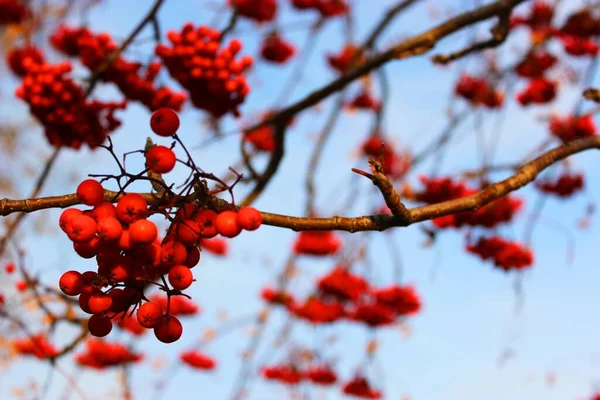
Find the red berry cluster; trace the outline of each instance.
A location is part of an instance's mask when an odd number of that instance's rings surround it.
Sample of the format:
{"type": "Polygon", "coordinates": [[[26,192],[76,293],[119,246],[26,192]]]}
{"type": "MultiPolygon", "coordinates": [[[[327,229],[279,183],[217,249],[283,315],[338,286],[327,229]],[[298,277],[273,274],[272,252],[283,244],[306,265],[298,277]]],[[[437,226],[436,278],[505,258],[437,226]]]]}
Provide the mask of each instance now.
{"type": "MultiPolygon", "coordinates": [[[[187,97],[184,93],[177,93],[166,87],[156,87],[154,82],[161,68],[161,63],[153,62],[148,65],[145,74],[142,75],[142,64],[128,61],[122,57],[117,57],[99,77],[102,81],[114,83],[128,100],[140,102],[152,111],[162,107],[169,107],[179,111],[187,97]]],[[[82,63],[93,72],[104,64],[118,48],[118,44],[113,41],[108,33],[95,34],[86,28],[72,28],[61,24],[50,38],[52,45],[58,50],[72,57],[79,57],[82,63]]]]}
{"type": "Polygon", "coordinates": [[[282,383],[290,385],[294,385],[299,383],[303,380],[303,376],[301,371],[297,370],[294,365],[274,365],[276,366],[264,367],[262,370],[263,377],[268,380],[273,380],[278,381],[282,383]]]}
{"type": "Polygon", "coordinates": [[[406,152],[402,153],[397,153],[390,144],[386,143],[385,146],[383,139],[378,134],[370,137],[361,145],[361,152],[363,156],[377,158],[381,157],[383,164],[383,173],[389,178],[394,179],[398,179],[404,176],[410,168],[411,164],[411,158],[410,154],[406,152]]]}
{"type": "Polygon", "coordinates": [[[565,143],[577,139],[582,138],[591,137],[597,134],[597,132],[593,117],[590,113],[583,116],[579,116],[571,115],[561,118],[557,116],[553,116],[550,121],[549,128],[551,133],[557,137],[565,143]]]}
{"type": "Polygon", "coordinates": [[[343,391],[345,394],[361,398],[370,399],[379,399],[383,396],[382,392],[371,387],[369,382],[365,377],[361,376],[357,376],[346,383],[343,388],[343,391]]]}
{"type": "Polygon", "coordinates": [[[434,204],[442,202],[467,196],[473,194],[474,190],[469,187],[465,182],[461,181],[456,182],[451,178],[447,177],[443,178],[430,178],[426,176],[420,176],[419,180],[425,187],[419,192],[413,194],[416,200],[422,202],[429,204],[434,204]]]}
{"type": "Polygon", "coordinates": [[[33,356],[40,360],[54,357],[60,353],[53,345],[49,343],[47,337],[42,334],[37,334],[24,339],[17,339],[12,342],[12,346],[17,353],[23,355],[28,355],[33,356]]]}
{"type": "Polygon", "coordinates": [[[241,16],[255,21],[259,23],[269,22],[275,19],[277,11],[277,0],[228,0],[230,6],[235,7],[236,12],[241,16]]]}
{"type": "Polygon", "coordinates": [[[345,73],[355,66],[363,61],[362,53],[363,53],[361,48],[352,44],[348,44],[343,48],[339,54],[328,54],[327,59],[329,64],[332,68],[341,73],[345,73]]]}
{"type": "Polygon", "coordinates": [[[511,17],[510,23],[511,27],[514,27],[522,25],[529,27],[533,32],[543,32],[547,31],[552,27],[550,25],[554,15],[554,7],[543,0],[537,0],[532,6],[529,11],[529,14],[525,16],[521,15],[515,15],[511,17]]]}
{"type": "Polygon", "coordinates": [[[487,228],[493,228],[501,224],[510,222],[521,209],[523,204],[522,200],[513,196],[507,195],[485,206],[474,212],[464,212],[437,218],[432,221],[437,228],[459,228],[463,226],[479,226],[487,228]]]}
{"type": "Polygon", "coordinates": [[[191,350],[184,352],[180,355],[180,360],[185,364],[189,366],[194,369],[201,370],[213,370],[216,366],[216,361],[212,358],[198,351],[191,350]]]}
{"type": "Polygon", "coordinates": [[[559,197],[566,198],[582,190],[584,186],[584,178],[582,174],[571,174],[567,172],[560,175],[556,180],[552,181],[548,180],[537,183],[536,187],[543,192],[555,195],[559,197]]]}
{"type": "Polygon", "coordinates": [[[85,143],[93,149],[102,143],[110,133],[120,126],[121,122],[115,118],[114,114],[116,110],[125,108],[126,103],[92,101],[88,101],[83,90],[68,76],[72,68],[70,63],[66,62],[54,65],[44,62],[43,57],[37,48],[26,48],[18,50],[14,50],[8,55],[9,65],[16,74],[22,77],[22,85],[18,87],[15,93],[17,97],[29,104],[30,111],[44,127],[44,132],[49,142],[56,147],[63,146],[78,149],[85,143]]]}
{"type": "Polygon", "coordinates": [[[522,270],[531,267],[534,259],[532,251],[524,247],[517,242],[512,242],[497,236],[486,238],[481,238],[474,244],[468,244],[466,248],[468,252],[475,254],[484,260],[492,259],[494,265],[506,271],[513,270],[522,270]]]}
{"type": "Polygon", "coordinates": [[[568,17],[567,20],[557,33],[556,35],[561,41],[566,52],[573,56],[596,56],[600,49],[598,42],[598,38],[600,35],[600,16],[592,14],[591,8],[578,11],[568,17]]]}
{"type": "Polygon", "coordinates": [[[413,287],[396,285],[380,288],[372,288],[364,278],[349,272],[347,266],[339,265],[328,274],[319,279],[317,283],[317,293],[298,304],[290,293],[283,291],[278,291],[268,287],[264,289],[261,294],[262,298],[270,304],[283,306],[296,317],[315,324],[321,324],[332,323],[345,318],[359,322],[374,327],[389,325],[395,322],[396,318],[415,314],[421,309],[421,302],[413,287]]]}
{"type": "Polygon", "coordinates": [[[337,381],[337,374],[327,365],[314,365],[310,366],[303,370],[293,363],[289,363],[287,364],[282,364],[265,367],[262,370],[263,377],[269,380],[273,380],[288,385],[295,385],[303,381],[308,381],[320,386],[329,386],[335,384],[337,381]]]}
{"type": "Polygon", "coordinates": [[[381,109],[381,105],[380,101],[376,99],[367,91],[363,90],[352,100],[346,106],[351,110],[358,109],[367,110],[371,110],[377,112],[381,109]]]}
{"type": "Polygon", "coordinates": [[[319,12],[323,18],[335,17],[347,14],[349,10],[349,4],[344,0],[292,0],[291,2],[293,7],[299,10],[315,10],[319,12]]]}
{"type": "Polygon", "coordinates": [[[295,253],[299,254],[317,256],[321,256],[319,257],[334,255],[341,249],[342,242],[334,232],[330,231],[301,231],[298,235],[293,247],[295,253]]]}
{"type": "Polygon", "coordinates": [[[356,301],[370,289],[367,281],[361,277],[353,274],[344,266],[338,266],[329,273],[318,281],[317,286],[323,296],[329,296],[342,301],[356,301]]]}
{"type": "Polygon", "coordinates": [[[285,64],[289,59],[295,55],[296,51],[294,45],[288,42],[284,41],[278,33],[274,32],[266,36],[261,46],[261,57],[265,60],[277,64],[285,64]]]}
{"type": "Polygon", "coordinates": [[[557,83],[545,78],[534,78],[528,82],[527,87],[517,94],[517,101],[523,106],[527,106],[531,104],[547,104],[555,99],[557,92],[557,83]]]}
{"type": "Polygon", "coordinates": [[[20,0],[0,0],[0,25],[14,24],[18,24],[31,17],[31,10],[20,0]]]}
{"type": "MultiPolygon", "coordinates": [[[[510,222],[522,207],[524,201],[513,196],[507,195],[485,206],[474,212],[471,211],[454,214],[433,219],[434,225],[439,228],[447,228],[452,227],[456,228],[464,226],[479,226],[489,228],[494,227],[502,223],[510,222]]],[[[423,190],[412,194],[415,199],[421,201],[431,204],[470,196],[478,191],[462,182],[455,182],[450,178],[436,178],[432,179],[425,177],[420,177],[421,182],[425,185],[423,190]]]]}
{"type": "Polygon", "coordinates": [[[465,99],[473,106],[477,106],[482,105],[490,109],[499,108],[503,105],[504,97],[503,93],[493,87],[493,85],[484,78],[480,78],[464,73],[461,76],[455,88],[455,94],[465,99]]]}
{"type": "Polygon", "coordinates": [[[169,31],[167,36],[173,47],[162,44],[157,45],[155,52],[161,59],[173,78],[186,88],[195,107],[205,110],[217,119],[231,111],[235,116],[239,115],[238,106],[243,103],[250,90],[243,73],[253,64],[252,56],[244,56],[237,60],[235,58],[242,48],[241,42],[235,38],[226,46],[222,46],[221,39],[221,33],[206,26],[195,28],[193,24],[189,23],[182,28],[181,32],[169,31]]]}
{"type": "Polygon", "coordinates": [[[528,53],[515,68],[516,73],[521,77],[526,78],[540,78],[544,76],[546,72],[556,64],[557,58],[553,55],[545,51],[539,51],[535,50],[528,53]]]}
{"type": "Polygon", "coordinates": [[[325,324],[335,322],[345,317],[346,313],[342,303],[334,299],[326,299],[315,296],[311,296],[302,303],[300,304],[292,303],[288,310],[296,317],[307,321],[313,324],[325,324]]]}
{"type": "Polygon", "coordinates": [[[93,180],[86,180],[78,186],[77,195],[81,203],[95,207],[85,212],[75,209],[68,209],[61,215],[60,226],[74,243],[75,251],[84,258],[97,258],[98,272],[89,271],[82,274],[76,271],[67,271],[60,279],[61,290],[69,296],[79,296],[79,303],[83,311],[93,314],[87,325],[94,336],[106,336],[112,330],[112,318],[118,315],[124,316],[131,306],[137,307],[142,300],[145,287],[162,275],[166,275],[173,289],[164,288],[168,295],[165,305],[155,301],[149,301],[140,305],[137,314],[138,323],[145,328],[153,328],[156,337],[167,344],[178,340],[182,333],[182,327],[176,315],[195,313],[198,309],[176,303],[176,297],[193,283],[192,269],[200,260],[198,244],[200,237],[213,237],[219,234],[228,237],[238,236],[242,229],[251,230],[257,229],[261,223],[261,214],[251,207],[243,208],[239,212],[225,211],[219,214],[209,210],[201,210],[191,204],[179,209],[166,237],[159,243],[157,226],[146,218],[151,213],[144,198],[138,194],[126,194],[119,199],[115,208],[112,203],[103,201],[104,190],[100,184],[93,180]],[[108,286],[111,288],[104,292],[100,289],[108,286]]]}
{"type": "Polygon", "coordinates": [[[95,369],[100,370],[115,366],[119,366],[138,362],[142,360],[142,355],[134,353],[121,343],[112,343],[97,339],[88,339],[86,342],[86,351],[76,355],[75,360],[78,365],[95,369]]]}

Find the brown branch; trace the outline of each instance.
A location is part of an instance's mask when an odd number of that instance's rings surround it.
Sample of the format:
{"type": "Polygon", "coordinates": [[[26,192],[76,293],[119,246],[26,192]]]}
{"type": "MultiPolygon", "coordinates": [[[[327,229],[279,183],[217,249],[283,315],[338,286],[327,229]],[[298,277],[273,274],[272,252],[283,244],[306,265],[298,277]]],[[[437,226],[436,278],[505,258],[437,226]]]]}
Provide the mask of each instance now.
{"type": "Polygon", "coordinates": [[[593,101],[597,103],[600,103],[600,89],[592,88],[587,88],[583,93],[583,95],[585,99],[593,101]]]}
{"type": "MultiPolygon", "coordinates": [[[[410,219],[409,211],[408,210],[401,201],[400,197],[393,187],[393,185],[383,172],[383,165],[381,160],[376,160],[370,157],[368,161],[369,162],[372,173],[367,175],[363,174],[363,176],[367,176],[380,191],[382,194],[387,206],[391,211],[393,215],[403,220],[403,223],[408,223],[410,219]]],[[[359,170],[353,169],[354,173],[359,170]]]]}
{"type": "MultiPolygon", "coordinates": [[[[435,218],[467,211],[474,211],[534,181],[538,174],[553,164],[566,158],[571,155],[591,149],[600,149],[600,136],[579,139],[546,152],[523,166],[512,176],[502,181],[493,184],[470,196],[445,202],[408,209],[406,217],[385,215],[372,215],[352,218],[336,216],[327,218],[296,217],[262,212],[263,224],[300,231],[309,230],[335,230],[352,232],[365,231],[381,231],[394,227],[403,227],[435,218]]],[[[76,194],[69,195],[49,197],[36,199],[14,200],[6,199],[0,200],[0,216],[5,216],[14,212],[30,212],[50,208],[63,208],[79,204],[76,194]]],[[[231,204],[214,196],[199,199],[202,204],[218,211],[232,208],[231,204]]],[[[148,192],[140,194],[152,205],[160,204],[165,201],[148,192]]],[[[178,204],[184,204],[198,199],[198,195],[194,193],[189,196],[176,199],[178,204]]],[[[117,193],[107,190],[104,197],[108,201],[112,201],[117,193]]]]}
{"type": "Polygon", "coordinates": [[[481,51],[486,49],[498,47],[500,45],[505,41],[510,31],[509,23],[512,7],[499,15],[499,21],[491,30],[492,37],[486,41],[476,42],[465,48],[447,55],[439,54],[432,57],[432,62],[439,64],[446,65],[453,61],[457,60],[473,53],[481,51]]]}

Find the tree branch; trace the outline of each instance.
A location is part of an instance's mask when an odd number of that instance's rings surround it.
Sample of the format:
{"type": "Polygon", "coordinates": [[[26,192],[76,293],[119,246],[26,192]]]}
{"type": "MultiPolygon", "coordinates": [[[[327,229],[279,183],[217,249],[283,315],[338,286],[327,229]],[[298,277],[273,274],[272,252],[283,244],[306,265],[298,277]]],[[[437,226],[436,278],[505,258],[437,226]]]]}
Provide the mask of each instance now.
{"type": "MultiPolygon", "coordinates": [[[[474,211],[522,187],[535,180],[539,173],[553,164],[566,158],[571,155],[591,149],[600,149],[600,135],[588,138],[575,140],[545,153],[523,166],[512,176],[502,181],[495,183],[468,197],[447,201],[436,204],[417,207],[406,210],[406,216],[374,215],[350,218],[337,216],[325,218],[296,217],[262,212],[263,224],[300,231],[311,230],[335,230],[352,232],[365,231],[381,231],[394,227],[403,227],[435,218],[467,211],[474,211]]],[[[0,216],[5,216],[15,212],[30,212],[50,208],[65,208],[79,204],[76,194],[35,199],[16,200],[4,199],[0,201],[0,216]]],[[[199,199],[202,204],[218,211],[232,208],[231,204],[214,196],[199,199]]],[[[158,198],[150,193],[140,193],[151,205],[161,204],[168,200],[158,198]]],[[[196,200],[198,196],[194,193],[189,196],[176,199],[179,205],[196,200]]],[[[105,200],[112,201],[117,193],[105,190],[105,200]]]]}

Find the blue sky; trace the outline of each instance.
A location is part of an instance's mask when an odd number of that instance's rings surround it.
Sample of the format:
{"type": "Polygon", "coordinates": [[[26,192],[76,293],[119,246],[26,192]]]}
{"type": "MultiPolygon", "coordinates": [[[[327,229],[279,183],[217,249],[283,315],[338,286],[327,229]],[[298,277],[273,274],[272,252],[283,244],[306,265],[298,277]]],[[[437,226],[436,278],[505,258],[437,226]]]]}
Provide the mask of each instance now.
{"type": "MultiPolygon", "coordinates": [[[[425,237],[417,226],[374,235],[368,254],[375,267],[375,283],[380,285],[392,283],[392,262],[385,236],[390,236],[403,260],[403,281],[415,284],[424,299],[424,312],[409,321],[410,338],[394,328],[379,330],[380,351],[367,371],[375,384],[385,389],[386,399],[400,399],[405,395],[417,400],[579,399],[591,394],[596,385],[600,390],[600,354],[598,313],[600,271],[597,267],[598,226],[594,222],[588,230],[579,230],[576,225],[590,200],[599,198],[597,154],[590,152],[572,158],[575,169],[586,171],[586,193],[569,202],[548,199],[534,237],[535,267],[524,276],[524,308],[515,313],[514,276],[503,273],[465,253],[462,232],[442,232],[433,248],[423,248],[425,237]],[[576,239],[574,257],[569,264],[567,232],[576,239]],[[514,355],[500,367],[497,359],[509,349],[514,355]],[[552,386],[546,382],[549,375],[557,377],[552,386]]],[[[132,385],[136,399],[150,399],[156,382],[164,377],[165,370],[156,371],[151,366],[155,358],[173,360],[181,350],[189,348],[206,330],[220,325],[219,316],[225,311],[230,321],[253,315],[262,305],[258,295],[261,287],[272,282],[288,254],[295,233],[266,226],[255,232],[247,232],[231,242],[231,256],[221,260],[206,254],[194,271],[197,281],[188,291],[203,309],[202,317],[184,321],[184,337],[174,345],[159,344],[151,333],[134,344],[147,355],[146,361],[132,369],[132,385]]],[[[385,66],[392,90],[384,127],[399,148],[421,149],[441,132],[455,69],[432,66],[426,55],[385,66]]],[[[370,182],[361,182],[360,199],[352,210],[344,209],[344,191],[353,176],[350,170],[358,161],[353,154],[372,123],[367,115],[345,113],[339,120],[317,177],[317,207],[322,214],[361,215],[379,204],[370,182]]],[[[261,210],[300,216],[304,208],[304,176],[311,145],[325,121],[331,102],[324,102],[314,111],[301,116],[289,131],[284,164],[256,205],[261,210]]],[[[240,355],[250,340],[251,323],[213,342],[202,350],[218,358],[218,369],[209,375],[181,368],[170,379],[163,398],[228,398],[240,364],[240,355]]],[[[349,324],[314,329],[300,322],[293,326],[293,344],[322,350],[327,359],[334,359],[341,378],[348,379],[364,357],[368,334],[365,328],[349,324]],[[331,347],[322,341],[333,334],[338,339],[331,347]]],[[[535,119],[552,111],[567,112],[580,91],[567,89],[555,105],[523,111],[510,101],[495,161],[516,161],[547,136],[546,126],[535,119]]],[[[23,244],[32,250],[27,263],[48,282],[56,282],[62,270],[92,268],[92,264],[73,255],[67,238],[59,232],[54,235],[23,235],[23,244]]],[[[105,152],[66,151],[43,195],[73,192],[77,182],[89,173],[101,173],[115,168],[105,152]]],[[[342,24],[332,21],[321,34],[295,94],[280,107],[335,78],[324,62],[324,52],[336,52],[342,45],[342,24]]],[[[151,1],[124,2],[109,0],[94,8],[88,20],[91,28],[125,37],[151,5],[151,1]]],[[[290,70],[258,65],[249,80],[253,90],[242,110],[243,115],[254,116],[273,104],[290,70]]],[[[215,20],[215,3],[167,0],[159,15],[163,30],[176,29],[189,20],[197,24],[215,20]]],[[[472,117],[460,128],[444,159],[443,169],[447,174],[478,165],[472,117]]],[[[237,162],[239,135],[232,134],[215,144],[192,151],[196,162],[204,168],[220,175],[237,162]]],[[[432,3],[446,10],[457,3],[448,0],[424,3],[410,10],[388,30],[379,43],[383,46],[436,24],[426,13],[432,3]]],[[[142,147],[149,133],[148,111],[134,104],[123,115],[124,126],[112,136],[121,153],[142,147]]],[[[43,381],[48,367],[34,361],[20,360],[0,376],[0,398],[9,398],[11,389],[32,380],[43,381]]],[[[77,379],[90,398],[118,398],[116,374],[84,372],[77,379]]],[[[360,1],[356,1],[356,37],[361,40],[392,0],[360,1]]],[[[192,147],[206,140],[209,134],[202,124],[203,113],[188,107],[182,115],[181,138],[192,147]]],[[[273,340],[286,320],[285,315],[275,312],[257,357],[272,363],[285,359],[286,349],[273,349],[273,340]]],[[[302,275],[297,292],[334,265],[334,260],[318,261],[302,258],[297,262],[302,275]]],[[[518,193],[527,198],[527,207],[514,226],[501,228],[499,233],[520,241],[537,196],[530,188],[518,193]]],[[[254,378],[250,400],[287,398],[286,388],[254,378]]],[[[246,53],[255,54],[260,36],[244,21],[239,26],[246,53]]],[[[459,48],[468,34],[461,33],[440,42],[435,49],[443,52],[459,48]]],[[[338,388],[309,392],[312,399],[343,399],[338,388]]],[[[56,373],[47,398],[58,398],[65,388],[65,380],[56,373]]],[[[30,232],[41,217],[55,224],[59,211],[29,219],[22,232],[30,232]]],[[[3,117],[18,120],[27,109],[15,100],[3,117]]],[[[501,50],[509,58],[524,45],[516,37],[501,50]]],[[[300,46],[304,42],[307,31],[298,29],[285,35],[300,46]]],[[[309,15],[291,16],[285,11],[282,22],[313,20],[309,15]]],[[[489,136],[495,116],[485,112],[485,129],[489,136]]],[[[240,122],[227,118],[224,131],[234,132],[240,122]]],[[[56,343],[68,342],[71,332],[64,330],[55,337],[56,343]]],[[[112,88],[101,88],[96,94],[104,99],[115,95],[112,88]]],[[[71,374],[78,367],[64,359],[60,367],[71,374]]],[[[419,172],[428,172],[432,165],[425,165],[408,178],[413,183],[419,172]]],[[[132,55],[151,52],[151,45],[141,45],[132,55]]],[[[179,169],[168,176],[175,181],[185,172],[179,169]]],[[[125,333],[108,338],[130,340],[125,333]]],[[[565,1],[566,7],[575,7],[579,1],[565,1]]],[[[22,190],[27,193],[30,182],[22,182],[22,190]]],[[[36,129],[24,140],[42,134],[36,129]]],[[[482,67],[469,62],[470,72],[482,67]]],[[[222,26],[228,17],[224,13],[219,20],[222,26]]],[[[8,94],[17,82],[8,82],[8,94]]],[[[246,188],[241,188],[236,197],[241,198],[246,188]]]]}

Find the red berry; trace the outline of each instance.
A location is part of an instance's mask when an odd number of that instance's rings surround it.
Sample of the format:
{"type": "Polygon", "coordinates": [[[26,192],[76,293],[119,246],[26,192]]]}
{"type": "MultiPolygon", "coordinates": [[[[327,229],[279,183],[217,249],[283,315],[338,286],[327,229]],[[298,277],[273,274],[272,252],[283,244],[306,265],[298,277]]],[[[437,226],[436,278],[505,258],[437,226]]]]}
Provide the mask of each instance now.
{"type": "Polygon", "coordinates": [[[27,288],[27,282],[23,280],[20,280],[15,283],[15,285],[16,289],[21,292],[26,290],[27,288]]]}
{"type": "Polygon", "coordinates": [[[217,230],[215,226],[215,221],[217,217],[217,213],[211,210],[202,210],[194,218],[200,229],[200,233],[202,237],[207,238],[211,238],[217,235],[217,230]]]}
{"type": "Polygon", "coordinates": [[[161,262],[170,265],[174,265],[183,264],[187,257],[187,251],[184,245],[177,241],[171,241],[166,243],[161,246],[161,262]]]}
{"type": "Polygon", "coordinates": [[[79,201],[86,205],[90,206],[94,206],[98,205],[103,202],[104,198],[104,189],[100,183],[92,179],[87,179],[80,183],[78,187],[76,193],[79,201]]]}
{"type": "Polygon", "coordinates": [[[158,325],[162,321],[163,315],[163,311],[161,306],[154,302],[150,301],[145,303],[140,306],[137,312],[137,317],[138,321],[143,327],[148,328],[153,328],[158,325]]]}
{"type": "Polygon", "coordinates": [[[241,232],[242,228],[237,221],[237,213],[233,211],[225,211],[220,213],[217,217],[215,221],[215,225],[218,233],[223,236],[230,238],[237,236],[241,232]]]}
{"type": "Polygon", "coordinates": [[[88,328],[91,335],[98,337],[102,337],[107,336],[111,332],[112,328],[112,323],[111,319],[101,314],[93,314],[88,321],[88,328]]]}
{"type": "Polygon", "coordinates": [[[64,273],[59,280],[59,286],[62,292],[70,296],[75,296],[81,294],[82,289],[84,283],[80,272],[72,270],[64,273]]]}
{"type": "Polygon", "coordinates": [[[116,210],[115,206],[111,203],[105,201],[95,206],[90,214],[94,219],[98,221],[103,218],[110,217],[116,217],[116,210]]]}
{"type": "Polygon", "coordinates": [[[11,262],[7,264],[6,263],[5,270],[8,274],[12,274],[15,270],[16,268],[14,263],[11,262]]]}
{"type": "Polygon", "coordinates": [[[200,229],[197,223],[193,220],[186,220],[176,225],[176,236],[179,241],[184,244],[192,245],[197,243],[199,239],[200,229]]]}
{"type": "Polygon", "coordinates": [[[173,287],[178,290],[184,290],[188,288],[191,284],[193,280],[193,275],[190,269],[183,265],[179,265],[172,267],[169,271],[168,277],[169,281],[173,287]]]}
{"type": "Polygon", "coordinates": [[[161,108],[154,112],[151,117],[150,122],[151,128],[153,132],[160,136],[167,137],[174,135],[179,127],[180,123],[179,118],[176,112],[169,108],[161,108]]]}
{"type": "Polygon", "coordinates": [[[62,213],[59,220],[59,225],[62,230],[67,234],[68,226],[70,226],[72,220],[75,216],[82,215],[82,211],[78,209],[73,208],[69,208],[62,212],[62,213]]]}
{"type": "Polygon", "coordinates": [[[75,216],[71,219],[67,229],[67,234],[70,240],[77,243],[87,242],[91,240],[94,236],[96,232],[97,225],[95,220],[91,217],[87,215],[82,214],[75,216]]]}
{"type": "Polygon", "coordinates": [[[192,268],[196,266],[200,260],[201,256],[201,253],[199,248],[195,246],[192,246],[192,247],[188,249],[187,257],[184,263],[184,265],[188,267],[188,268],[192,268]]]}
{"type": "Polygon", "coordinates": [[[109,310],[112,305],[112,298],[108,295],[101,292],[99,293],[92,294],[88,301],[88,306],[91,312],[95,314],[101,313],[109,310]]]}
{"type": "Polygon", "coordinates": [[[111,280],[118,282],[123,282],[127,281],[132,277],[133,273],[132,268],[129,264],[125,263],[117,263],[112,265],[109,272],[109,276],[111,280]]]}
{"type": "Polygon", "coordinates": [[[154,329],[154,334],[158,340],[164,343],[172,343],[176,341],[181,337],[183,330],[182,324],[176,317],[169,315],[162,317],[159,323],[154,329]]]}
{"type": "Polygon", "coordinates": [[[88,305],[90,298],[92,294],[90,293],[82,292],[78,299],[79,307],[80,305],[81,310],[88,314],[92,314],[91,310],[89,309],[89,305],[88,305]]]}
{"type": "Polygon", "coordinates": [[[132,246],[131,240],[130,237],[129,230],[125,229],[123,229],[121,234],[119,238],[117,243],[118,247],[122,250],[130,250],[132,246]]]}
{"type": "Polygon", "coordinates": [[[81,257],[85,259],[90,259],[96,257],[98,253],[98,247],[99,241],[97,237],[93,237],[90,241],[86,242],[78,243],[74,243],[73,246],[76,253],[81,257]]]}
{"type": "Polygon", "coordinates": [[[119,199],[116,209],[117,218],[124,223],[131,224],[134,222],[147,216],[147,202],[142,196],[136,193],[131,193],[125,195],[119,199]]]}
{"type": "Polygon", "coordinates": [[[161,174],[170,172],[174,167],[176,163],[176,155],[170,148],[163,146],[158,145],[151,148],[146,154],[146,167],[150,169],[152,172],[161,174]]]}
{"type": "Polygon", "coordinates": [[[237,212],[237,221],[240,226],[245,230],[252,231],[258,229],[262,223],[262,216],[260,212],[256,209],[252,207],[244,207],[237,212]]]}
{"type": "Polygon", "coordinates": [[[156,226],[153,222],[146,219],[141,219],[137,221],[130,225],[129,229],[129,233],[131,242],[135,243],[148,244],[152,243],[156,238],[158,234],[158,231],[156,226]]]}
{"type": "Polygon", "coordinates": [[[123,230],[121,224],[117,218],[113,217],[104,217],[99,219],[97,225],[96,230],[99,238],[106,241],[113,241],[118,240],[121,236],[123,230]]]}
{"type": "Polygon", "coordinates": [[[122,312],[127,310],[131,305],[129,301],[127,293],[123,289],[115,288],[108,293],[112,300],[112,304],[109,311],[116,313],[122,312]]]}

